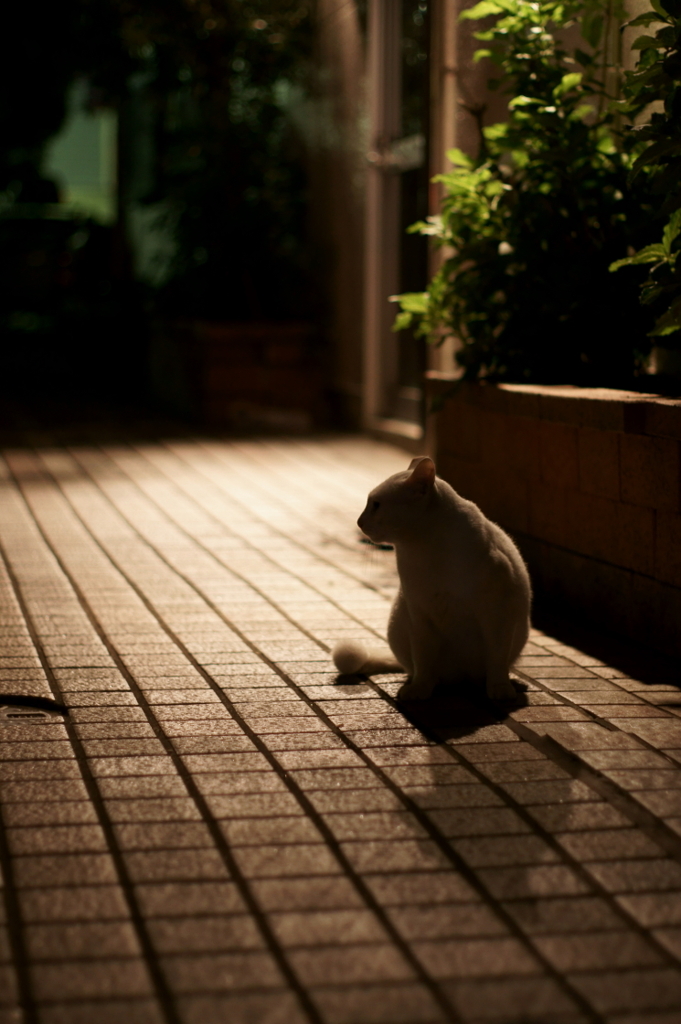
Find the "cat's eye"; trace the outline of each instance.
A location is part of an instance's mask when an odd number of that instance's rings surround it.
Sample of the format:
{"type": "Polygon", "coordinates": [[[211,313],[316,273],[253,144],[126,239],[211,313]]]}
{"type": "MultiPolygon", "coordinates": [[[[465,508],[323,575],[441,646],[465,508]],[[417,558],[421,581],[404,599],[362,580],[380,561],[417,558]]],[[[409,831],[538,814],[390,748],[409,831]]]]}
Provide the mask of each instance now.
{"type": "Polygon", "coordinates": [[[372,503],[372,511],[376,511],[380,506],[380,502],[376,500],[375,499],[372,503]]]}

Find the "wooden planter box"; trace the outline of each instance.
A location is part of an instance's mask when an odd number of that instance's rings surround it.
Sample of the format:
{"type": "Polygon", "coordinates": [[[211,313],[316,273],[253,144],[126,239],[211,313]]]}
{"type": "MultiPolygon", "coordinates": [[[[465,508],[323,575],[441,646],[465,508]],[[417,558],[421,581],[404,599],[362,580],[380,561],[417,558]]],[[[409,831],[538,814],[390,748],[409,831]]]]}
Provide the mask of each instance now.
{"type": "MultiPolygon", "coordinates": [[[[431,419],[431,444],[440,475],[515,536],[527,560],[537,591],[560,601],[566,607],[611,630],[675,656],[681,656],[681,400],[615,390],[554,386],[465,384],[431,419]]],[[[452,388],[452,377],[429,372],[427,387],[431,398],[452,388]]]]}
{"type": "Polygon", "coordinates": [[[327,408],[323,374],[314,325],[307,323],[250,322],[238,324],[202,321],[186,321],[162,325],[156,341],[156,361],[152,371],[161,400],[213,427],[259,430],[303,431],[325,423],[327,408]]]}

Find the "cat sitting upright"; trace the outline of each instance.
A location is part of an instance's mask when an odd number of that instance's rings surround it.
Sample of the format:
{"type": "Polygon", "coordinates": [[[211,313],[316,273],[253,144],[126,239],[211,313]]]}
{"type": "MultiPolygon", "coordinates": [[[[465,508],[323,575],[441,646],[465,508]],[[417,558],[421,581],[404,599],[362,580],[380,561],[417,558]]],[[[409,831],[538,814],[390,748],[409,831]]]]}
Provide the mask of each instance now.
{"type": "Polygon", "coordinates": [[[514,542],[499,526],[488,520],[474,503],[459,496],[448,483],[437,477],[434,462],[426,456],[413,459],[408,470],[391,476],[372,491],[357,524],[366,536],[373,541],[394,544],[401,587],[391,609],[388,626],[388,642],[396,661],[354,642],[340,641],[333,650],[333,660],[341,673],[406,671],[411,678],[399,690],[399,699],[428,699],[438,682],[453,683],[463,679],[484,681],[489,699],[511,699],[517,695],[508,673],[528,639],[530,624],[531,587],[527,568],[514,542]]]}

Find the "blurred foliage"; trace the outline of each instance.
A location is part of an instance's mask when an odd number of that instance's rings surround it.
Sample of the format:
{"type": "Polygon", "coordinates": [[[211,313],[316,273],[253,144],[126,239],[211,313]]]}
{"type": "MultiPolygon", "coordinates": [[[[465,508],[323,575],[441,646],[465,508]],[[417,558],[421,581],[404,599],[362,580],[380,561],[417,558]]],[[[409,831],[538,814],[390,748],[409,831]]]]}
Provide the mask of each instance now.
{"type": "Polygon", "coordinates": [[[172,314],[230,318],[300,315],[311,311],[305,264],[305,178],[303,158],[291,129],[286,107],[304,91],[312,45],[311,0],[61,0],[60,4],[42,5],[38,19],[31,6],[11,5],[5,15],[0,72],[0,188],[20,202],[45,200],[50,187],[37,184],[42,148],[63,122],[68,85],[82,75],[90,84],[90,104],[117,107],[122,119],[121,188],[124,215],[128,201],[150,208],[175,241],[168,280],[157,296],[159,307],[172,314]]]}
{"type": "Polygon", "coordinates": [[[641,307],[629,278],[608,274],[609,263],[651,240],[651,207],[645,174],[628,183],[628,174],[635,156],[619,144],[617,119],[608,90],[618,83],[605,58],[605,45],[618,12],[611,3],[598,0],[526,3],[521,0],[483,0],[461,17],[486,21],[475,37],[485,44],[475,59],[490,58],[499,71],[489,84],[509,95],[508,121],[484,128],[477,160],[455,150],[448,154],[455,169],[439,177],[445,192],[441,214],[409,229],[432,237],[444,250],[445,261],[425,292],[395,297],[401,307],[395,329],[416,325],[418,332],[436,344],[454,334],[462,345],[456,356],[468,378],[559,383],[611,385],[627,382],[641,367],[649,349],[646,338],[652,316],[641,307]],[[568,50],[569,28],[579,24],[585,49],[568,50]]]}
{"type": "Polygon", "coordinates": [[[635,39],[632,48],[640,52],[635,71],[626,73],[623,88],[624,100],[617,105],[621,112],[632,118],[639,116],[653,103],[662,109],[653,109],[647,122],[631,129],[629,143],[640,152],[631,169],[630,179],[635,182],[642,173],[648,171],[658,219],[666,220],[661,241],[644,247],[632,256],[614,262],[611,267],[613,271],[625,266],[652,265],[641,289],[641,302],[660,312],[650,334],[665,347],[681,347],[681,265],[677,265],[681,246],[681,2],[677,0],[650,0],[653,10],[635,18],[627,25],[647,29],[656,28],[654,35],[644,33],[635,39]]]}

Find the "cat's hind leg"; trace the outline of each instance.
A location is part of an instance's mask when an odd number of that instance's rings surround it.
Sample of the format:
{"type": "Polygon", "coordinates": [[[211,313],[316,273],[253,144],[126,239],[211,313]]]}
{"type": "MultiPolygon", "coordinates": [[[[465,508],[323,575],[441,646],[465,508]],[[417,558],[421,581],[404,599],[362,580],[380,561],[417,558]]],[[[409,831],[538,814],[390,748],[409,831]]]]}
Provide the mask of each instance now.
{"type": "Polygon", "coordinates": [[[501,616],[494,621],[485,621],[481,622],[485,651],[484,655],[485,665],[486,691],[488,698],[495,700],[516,700],[517,692],[509,676],[510,669],[526,639],[527,633],[527,614],[523,617],[524,609],[518,608],[513,616],[506,616],[505,621],[500,621],[501,616]]]}

